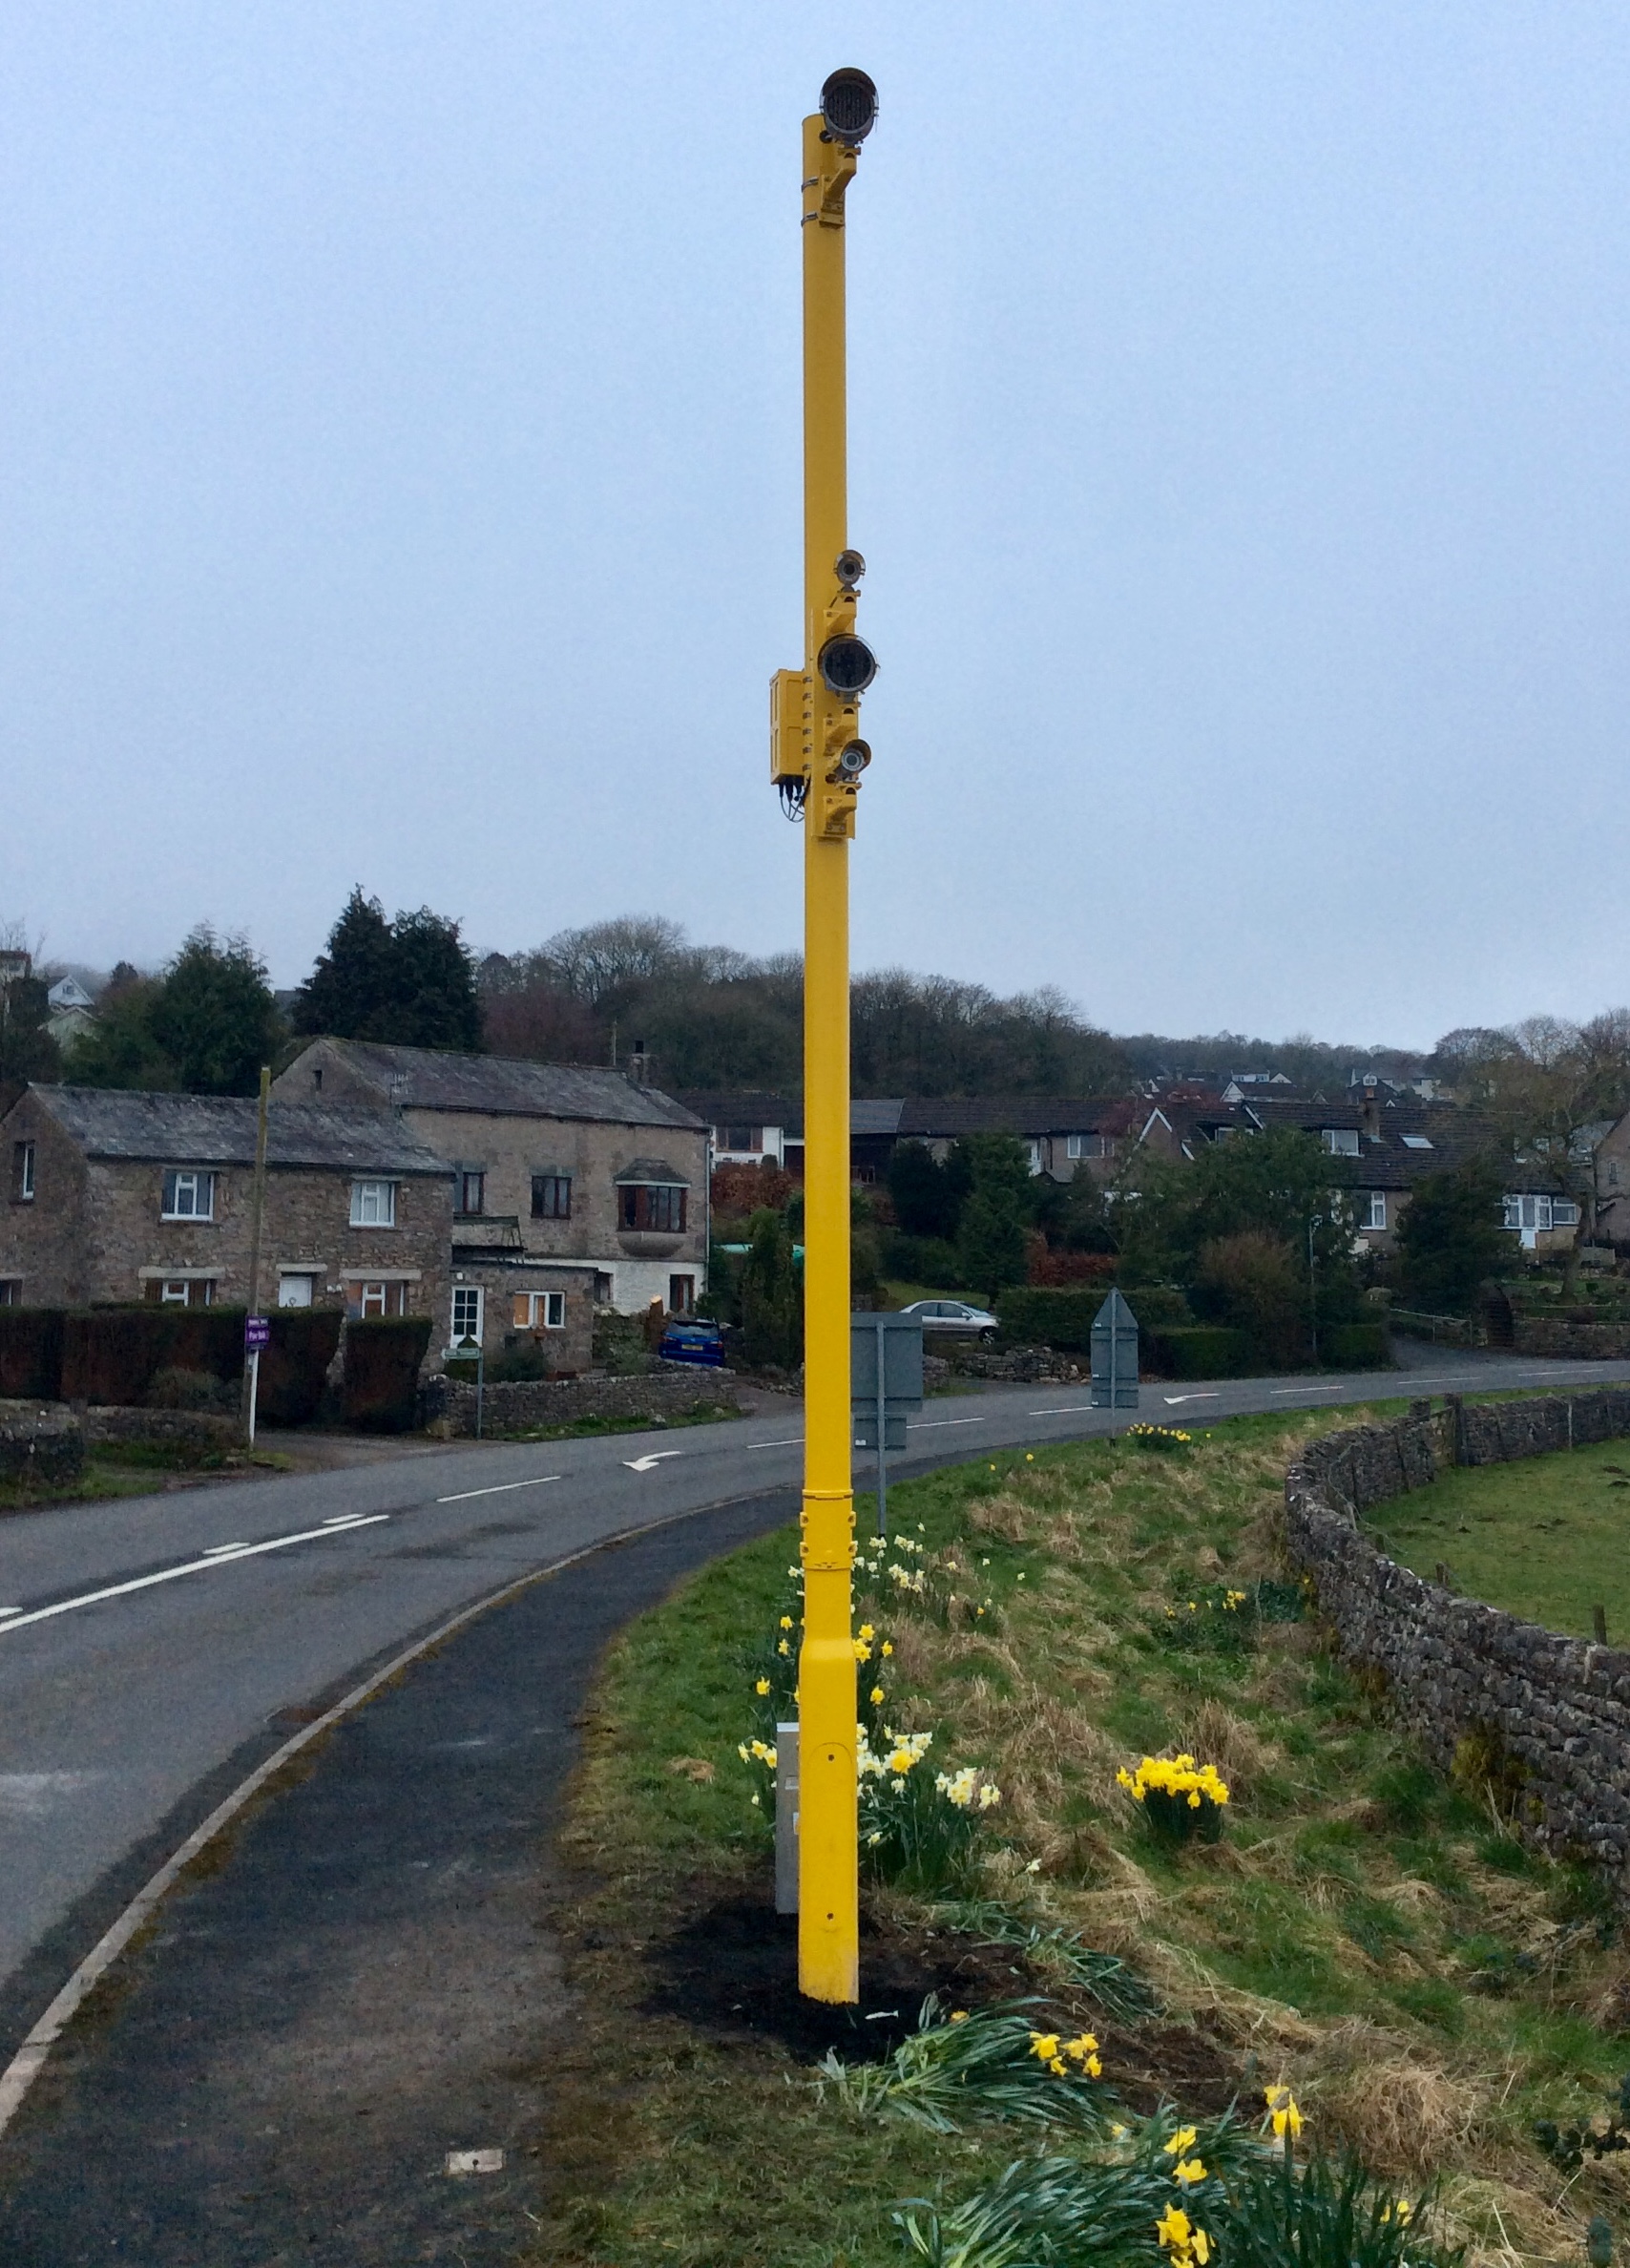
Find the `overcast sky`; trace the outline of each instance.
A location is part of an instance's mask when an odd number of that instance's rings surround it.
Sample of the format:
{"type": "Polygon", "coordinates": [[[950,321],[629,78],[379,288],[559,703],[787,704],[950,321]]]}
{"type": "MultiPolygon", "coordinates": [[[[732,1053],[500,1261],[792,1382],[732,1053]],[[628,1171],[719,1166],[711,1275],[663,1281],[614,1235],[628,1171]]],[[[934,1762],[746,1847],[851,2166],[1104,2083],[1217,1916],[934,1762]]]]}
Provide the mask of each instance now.
{"type": "Polygon", "coordinates": [[[564,925],[646,909],[755,952],[798,944],[801,844],[767,786],[766,679],[799,656],[799,120],[836,63],[871,71],[883,109],[850,198],[851,537],[869,558],[861,622],[881,657],[853,879],[856,964],[937,968],[1008,991],[1055,981],[1114,1029],[1234,1029],[1423,1044],[1455,1023],[1593,1010],[1630,995],[1623,822],[1630,668],[1629,10],[1590,0],[1321,0],[847,6],[840,37],[786,7],[514,0],[55,0],[0,22],[0,903],[59,957],[157,962],[199,919],[249,932],[282,984],[303,976],[350,887],[459,915],[474,944],[521,949],[564,925]]]}

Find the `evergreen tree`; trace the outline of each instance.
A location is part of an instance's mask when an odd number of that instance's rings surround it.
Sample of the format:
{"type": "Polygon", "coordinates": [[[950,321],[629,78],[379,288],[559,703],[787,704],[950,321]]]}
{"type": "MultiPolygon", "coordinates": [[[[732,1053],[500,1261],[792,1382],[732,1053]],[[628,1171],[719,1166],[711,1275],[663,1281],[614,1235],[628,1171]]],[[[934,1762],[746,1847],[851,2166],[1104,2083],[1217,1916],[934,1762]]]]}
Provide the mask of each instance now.
{"type": "Polygon", "coordinates": [[[191,1093],[246,1096],[257,1092],[261,1066],[273,1061],[282,1039],[282,1026],[261,960],[242,935],[218,941],[208,925],[201,925],[188,936],[150,1003],[147,1022],[153,1040],[174,1068],[176,1084],[191,1093]]]}
{"type": "Polygon", "coordinates": [[[1033,1210],[1030,1172],[1025,1151],[1015,1138],[1000,1135],[976,1135],[957,1146],[964,1152],[972,1186],[961,1207],[958,1244],[959,1266],[965,1280],[993,1302],[1001,1290],[1026,1281],[1026,1235],[1033,1210]]]}
{"type": "Polygon", "coordinates": [[[897,1144],[888,1164],[888,1184],[898,1228],[908,1235],[955,1238],[959,1197],[952,1189],[946,1170],[922,1141],[907,1141],[897,1144]]]}
{"type": "Polygon", "coordinates": [[[387,921],[378,900],[367,898],[358,884],[330,934],[326,950],[297,996],[293,1018],[298,1031],[404,1045],[476,1050],[482,1042],[481,1014],[470,959],[461,940],[459,923],[424,908],[387,921]]]}
{"type": "Polygon", "coordinates": [[[1502,1226],[1503,1179],[1492,1164],[1471,1159],[1449,1170],[1419,1182],[1399,1222],[1396,1239],[1399,1282],[1407,1302],[1431,1312],[1467,1313],[1481,1284],[1510,1263],[1513,1241],[1502,1226]]]}
{"type": "Polygon", "coordinates": [[[161,979],[142,976],[123,964],[98,1000],[95,1019],[76,1035],[67,1052],[62,1075],[69,1085],[170,1092],[181,1085],[176,1065],[155,1037],[151,1018],[161,988],[161,979]]]}
{"type": "Polygon", "coordinates": [[[61,1063],[57,1047],[46,1026],[50,1011],[48,988],[42,979],[31,976],[0,983],[0,1087],[33,1081],[49,1083],[60,1076],[61,1063]]]}
{"type": "Polygon", "coordinates": [[[752,1366],[795,1370],[803,1356],[803,1305],[788,1222],[783,1214],[767,1208],[755,1214],[749,1226],[749,1249],[741,1276],[741,1306],[743,1352],[752,1366]]]}

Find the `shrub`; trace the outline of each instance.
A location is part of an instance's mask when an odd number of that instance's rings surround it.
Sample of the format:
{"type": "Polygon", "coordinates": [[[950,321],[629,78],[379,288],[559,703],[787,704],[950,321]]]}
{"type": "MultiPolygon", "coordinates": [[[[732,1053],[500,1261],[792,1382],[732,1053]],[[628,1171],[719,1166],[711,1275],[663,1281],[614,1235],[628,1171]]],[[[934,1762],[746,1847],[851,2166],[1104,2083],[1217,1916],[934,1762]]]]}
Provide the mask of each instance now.
{"type": "Polygon", "coordinates": [[[961,1288],[960,1265],[955,1245],[937,1237],[909,1234],[898,1228],[882,1232],[879,1256],[884,1272],[897,1280],[950,1291],[961,1288]]]}
{"type": "Polygon", "coordinates": [[[6,1308],[0,1311],[0,1397],[46,1400],[60,1399],[64,1313],[60,1309],[6,1308]]]}
{"type": "Polygon", "coordinates": [[[406,1432],[414,1424],[418,1374],[429,1342],[431,1324],[428,1317],[351,1319],[345,1331],[343,1407],[345,1423],[366,1431],[406,1432]]]}
{"type": "Polygon", "coordinates": [[[327,1375],[339,1346],[343,1318],[339,1309],[275,1310],[269,1316],[270,1340],[261,1356],[257,1401],[258,1419],[276,1426],[293,1426],[312,1421],[318,1416],[325,1390],[327,1375]]]}
{"type": "Polygon", "coordinates": [[[174,1364],[158,1368],[148,1386],[143,1399],[148,1407],[161,1410],[233,1415],[238,1407],[240,1388],[208,1373],[174,1364]]]}
{"type": "Polygon", "coordinates": [[[1247,1376],[1253,1367],[1251,1343],[1243,1332],[1218,1326],[1196,1326],[1162,1327],[1143,1334],[1140,1343],[1141,1366],[1156,1376],[1177,1380],[1247,1376]]]}
{"type": "Polygon", "coordinates": [[[996,1309],[1004,1341],[1014,1344],[1044,1345],[1062,1351],[1089,1352],[1092,1322],[1102,1306],[1106,1292],[1098,1289],[1069,1289],[1028,1286],[1002,1292],[996,1309]]]}
{"type": "Polygon", "coordinates": [[[1390,1338],[1385,1322],[1357,1322],[1327,1325],[1320,1330],[1320,1355],[1327,1366],[1346,1370],[1390,1367],[1391,1360],[1390,1338]]]}
{"type": "Polygon", "coordinates": [[[1204,1319],[1244,1332],[1251,1341],[1258,1359],[1269,1369],[1293,1369],[1306,1360],[1308,1345],[1308,1304],[1306,1273],[1289,1245],[1262,1229],[1248,1229],[1208,1241],[1202,1249],[1195,1282],[1195,1299],[1204,1319]]]}

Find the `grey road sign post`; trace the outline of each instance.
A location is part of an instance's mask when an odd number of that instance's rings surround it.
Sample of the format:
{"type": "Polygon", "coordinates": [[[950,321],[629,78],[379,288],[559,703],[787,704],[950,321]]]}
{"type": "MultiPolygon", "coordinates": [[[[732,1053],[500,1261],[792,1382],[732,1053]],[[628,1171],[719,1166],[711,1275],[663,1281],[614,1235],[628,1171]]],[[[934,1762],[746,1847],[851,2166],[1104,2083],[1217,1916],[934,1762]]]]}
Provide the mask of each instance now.
{"type": "Polygon", "coordinates": [[[851,1314],[851,1390],[855,1446],[875,1449],[877,1457],[876,1531],[881,1539],[887,1532],[888,1453],[906,1449],[907,1413],[920,1409],[923,1396],[923,1339],[921,1318],[890,1312],[851,1314]]]}
{"type": "Polygon", "coordinates": [[[1139,1408],[1139,1329],[1132,1311],[1118,1289],[1112,1291],[1100,1308],[1091,1329],[1091,1403],[1094,1408],[1139,1408]]]}
{"type": "Polygon", "coordinates": [[[776,1731],[775,1904],[778,1914],[796,1914],[799,1909],[799,1870],[798,1848],[799,1804],[799,1723],[777,1722],[776,1731]]]}

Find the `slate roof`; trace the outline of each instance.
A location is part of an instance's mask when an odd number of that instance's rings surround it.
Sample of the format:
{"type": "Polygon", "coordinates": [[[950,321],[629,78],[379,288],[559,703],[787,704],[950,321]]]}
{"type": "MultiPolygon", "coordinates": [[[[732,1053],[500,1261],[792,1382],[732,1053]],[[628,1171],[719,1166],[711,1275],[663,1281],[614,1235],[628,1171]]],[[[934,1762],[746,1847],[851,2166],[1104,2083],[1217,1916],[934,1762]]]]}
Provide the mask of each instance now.
{"type": "Polygon", "coordinates": [[[997,1096],[943,1100],[912,1099],[901,1103],[896,1128],[901,1139],[919,1137],[944,1139],[983,1131],[1033,1136],[1072,1132],[1124,1131],[1132,1121],[1133,1107],[1126,1097],[1064,1097],[997,1096]]]}
{"type": "Polygon", "coordinates": [[[694,1091],[684,1089],[675,1098],[682,1106],[711,1126],[777,1125],[788,1133],[801,1133],[803,1124],[802,1104],[785,1097],[765,1092],[694,1091]]]}
{"type": "MultiPolygon", "coordinates": [[[[29,1090],[86,1156],[193,1166],[254,1166],[259,1104],[255,1099],[43,1085],[29,1090]]],[[[324,1167],[350,1172],[448,1176],[450,1165],[405,1130],[394,1113],[336,1104],[285,1102],[274,1096],[268,1114],[268,1165],[273,1167],[324,1167]]]]}
{"type": "Polygon", "coordinates": [[[380,1092],[382,1102],[412,1108],[594,1121],[700,1130],[701,1122],[674,1099],[609,1068],[544,1063],[527,1060],[329,1039],[324,1043],[380,1092]]]}
{"type": "Polygon", "coordinates": [[[1256,1119],[1264,1129],[1290,1124],[1316,1133],[1328,1126],[1358,1130],[1359,1153],[1343,1161],[1354,1188],[1409,1189],[1429,1176],[1450,1170],[1472,1157],[1485,1158],[1496,1166],[1508,1193],[1556,1190],[1557,1175],[1542,1166],[1514,1158],[1495,1126],[1482,1115],[1452,1105],[1407,1101],[1384,1102],[1371,1114],[1375,1131],[1366,1130],[1364,1108],[1358,1103],[1271,1101],[1252,1095],[1241,1106],[1242,1117],[1256,1119]]]}
{"type": "Polygon", "coordinates": [[[690,1187],[689,1180],[665,1161],[658,1158],[641,1157],[634,1160],[615,1177],[616,1185],[649,1185],[690,1187]]]}

